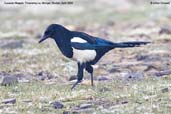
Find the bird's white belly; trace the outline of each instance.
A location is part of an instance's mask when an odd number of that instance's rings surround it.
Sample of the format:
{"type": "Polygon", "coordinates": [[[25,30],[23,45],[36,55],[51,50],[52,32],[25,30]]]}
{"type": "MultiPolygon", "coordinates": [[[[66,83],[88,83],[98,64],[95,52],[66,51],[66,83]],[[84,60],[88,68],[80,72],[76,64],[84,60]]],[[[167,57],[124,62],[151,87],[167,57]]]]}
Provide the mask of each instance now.
{"type": "Polygon", "coordinates": [[[96,55],[96,51],[94,50],[80,50],[73,48],[73,57],[72,58],[77,61],[81,63],[88,62],[94,59],[95,59],[96,55]]]}

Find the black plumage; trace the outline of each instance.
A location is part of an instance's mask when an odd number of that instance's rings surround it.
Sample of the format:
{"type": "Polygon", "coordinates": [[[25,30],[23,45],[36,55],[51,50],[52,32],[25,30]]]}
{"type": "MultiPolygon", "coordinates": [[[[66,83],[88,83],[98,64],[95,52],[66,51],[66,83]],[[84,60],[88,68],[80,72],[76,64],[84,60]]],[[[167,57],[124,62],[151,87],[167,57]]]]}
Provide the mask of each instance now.
{"type": "Polygon", "coordinates": [[[43,41],[48,38],[53,38],[55,41],[58,47],[64,56],[76,60],[78,65],[77,81],[72,87],[72,89],[79,83],[82,81],[83,77],[83,73],[84,69],[91,74],[91,83],[93,87],[93,69],[92,65],[96,64],[103,55],[112,49],[117,48],[127,48],[134,47],[147,44],[151,42],[136,42],[138,41],[132,42],[128,42],[114,43],[101,38],[92,36],[82,32],[75,31],[71,31],[60,25],[56,24],[52,24],[48,26],[39,42],[39,43],[43,41]]]}

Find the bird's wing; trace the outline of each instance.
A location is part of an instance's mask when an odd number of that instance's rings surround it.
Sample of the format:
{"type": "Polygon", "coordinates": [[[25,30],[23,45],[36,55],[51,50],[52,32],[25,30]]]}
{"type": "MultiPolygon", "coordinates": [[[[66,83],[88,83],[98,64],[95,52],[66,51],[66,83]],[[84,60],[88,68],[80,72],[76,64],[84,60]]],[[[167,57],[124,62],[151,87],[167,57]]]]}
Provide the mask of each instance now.
{"type": "Polygon", "coordinates": [[[94,44],[86,43],[82,43],[72,42],[71,45],[73,48],[81,50],[93,50],[97,49],[96,45],[94,44]]]}
{"type": "Polygon", "coordinates": [[[91,44],[95,44],[96,42],[96,38],[92,36],[82,32],[74,32],[76,31],[72,32],[73,33],[72,36],[73,38],[71,40],[74,38],[79,38],[86,41],[87,42],[91,44]]]}
{"type": "Polygon", "coordinates": [[[76,37],[72,39],[71,42],[71,47],[72,47],[76,49],[83,50],[96,50],[97,49],[108,48],[113,46],[113,43],[109,41],[104,40],[99,38],[95,38],[95,42],[93,43],[87,41],[81,38],[77,37],[76,37]]]}
{"type": "Polygon", "coordinates": [[[114,43],[110,41],[108,41],[104,39],[96,37],[94,37],[82,32],[73,32],[73,38],[71,38],[71,46],[74,48],[82,50],[89,49],[87,50],[92,50],[106,48],[113,47],[114,43]]]}

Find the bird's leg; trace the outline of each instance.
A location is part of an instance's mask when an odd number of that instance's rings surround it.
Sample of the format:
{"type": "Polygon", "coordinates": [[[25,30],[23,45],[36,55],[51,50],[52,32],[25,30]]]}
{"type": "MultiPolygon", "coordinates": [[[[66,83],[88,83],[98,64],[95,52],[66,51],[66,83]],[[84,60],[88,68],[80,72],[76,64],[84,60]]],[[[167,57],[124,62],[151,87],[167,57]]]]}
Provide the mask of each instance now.
{"type": "Polygon", "coordinates": [[[91,74],[91,86],[94,86],[93,81],[93,67],[89,64],[87,62],[86,67],[86,71],[91,74]]]}
{"type": "Polygon", "coordinates": [[[93,73],[91,73],[91,86],[94,86],[93,81],[93,73]]]}
{"type": "Polygon", "coordinates": [[[77,82],[73,84],[73,87],[72,85],[71,90],[73,90],[76,86],[77,85],[81,82],[81,80],[77,80],[77,82]]]}
{"type": "Polygon", "coordinates": [[[73,89],[82,81],[83,77],[83,70],[85,66],[84,67],[84,63],[78,63],[78,70],[77,77],[77,81],[74,85],[73,83],[73,86],[70,88],[73,89]]]}

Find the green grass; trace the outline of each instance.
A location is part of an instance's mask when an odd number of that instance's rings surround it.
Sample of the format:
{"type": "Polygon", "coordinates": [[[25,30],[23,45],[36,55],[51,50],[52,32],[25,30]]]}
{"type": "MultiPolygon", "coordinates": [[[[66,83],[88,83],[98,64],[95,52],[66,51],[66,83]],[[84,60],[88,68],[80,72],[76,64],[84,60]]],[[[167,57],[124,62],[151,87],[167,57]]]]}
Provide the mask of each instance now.
{"type": "Polygon", "coordinates": [[[19,114],[31,112],[36,114],[59,113],[65,111],[63,110],[72,112],[74,107],[78,106],[83,103],[87,102],[91,102],[94,108],[93,108],[92,112],[86,112],[91,113],[95,111],[100,114],[101,113],[111,113],[115,112],[121,114],[151,113],[158,114],[164,113],[165,114],[169,114],[171,101],[170,97],[171,93],[170,89],[171,87],[170,83],[171,81],[170,77],[154,78],[155,77],[150,78],[148,77],[141,81],[131,82],[126,82],[121,80],[117,80],[105,83],[106,82],[99,82],[93,89],[91,86],[83,85],[79,85],[75,90],[71,91],[69,85],[65,85],[57,83],[48,85],[43,82],[38,81],[34,81],[29,83],[21,83],[8,87],[0,86],[0,95],[1,93],[0,99],[11,98],[13,97],[17,100],[16,104],[10,106],[2,105],[5,114],[9,112],[5,112],[5,107],[9,107],[11,111],[12,110],[16,110],[19,114]],[[60,101],[66,106],[62,109],[53,109],[49,103],[56,100],[60,101]],[[109,91],[100,92],[103,87],[108,88],[109,91]],[[164,93],[161,90],[168,87],[169,91],[164,93]],[[32,101],[31,103],[26,103],[22,101],[28,99],[32,101]],[[101,101],[101,104],[97,103],[101,101]],[[128,103],[123,104],[127,101],[128,103]]]}

